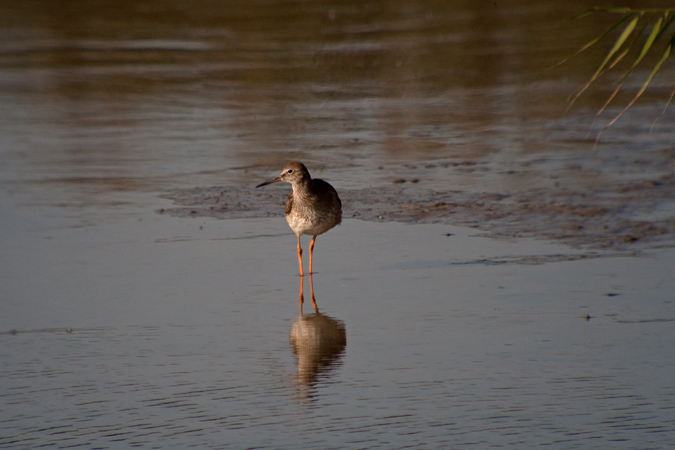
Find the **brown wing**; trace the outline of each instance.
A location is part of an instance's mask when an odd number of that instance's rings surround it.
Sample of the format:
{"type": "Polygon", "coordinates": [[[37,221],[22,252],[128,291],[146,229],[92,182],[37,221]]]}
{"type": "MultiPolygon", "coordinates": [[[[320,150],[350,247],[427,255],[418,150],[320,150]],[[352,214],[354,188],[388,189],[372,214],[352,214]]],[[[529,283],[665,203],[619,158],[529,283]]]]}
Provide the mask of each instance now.
{"type": "Polygon", "coordinates": [[[334,188],[328,183],[321,179],[313,179],[314,189],[318,197],[322,200],[322,204],[325,204],[329,210],[334,209],[338,211],[330,211],[334,213],[337,212],[337,216],[341,217],[341,201],[338,194],[334,188]],[[338,206],[336,209],[334,206],[336,203],[338,206]]]}

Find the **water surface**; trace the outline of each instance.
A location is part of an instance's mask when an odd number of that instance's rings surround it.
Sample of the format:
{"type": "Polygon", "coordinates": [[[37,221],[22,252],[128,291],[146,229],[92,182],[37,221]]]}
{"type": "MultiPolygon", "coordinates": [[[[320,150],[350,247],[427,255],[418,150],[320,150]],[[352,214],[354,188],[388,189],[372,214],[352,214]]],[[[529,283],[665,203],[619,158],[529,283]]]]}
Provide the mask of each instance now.
{"type": "Polygon", "coordinates": [[[601,15],[570,23],[565,20],[589,6],[586,2],[313,2],[101,1],[81,3],[28,0],[0,4],[0,308],[0,447],[5,448],[459,448],[665,448],[675,444],[672,272],[672,207],[673,129],[670,109],[656,124],[670,90],[668,67],[648,95],[596,143],[595,136],[607,117],[594,124],[593,114],[612,90],[611,79],[594,88],[566,113],[566,98],[592,74],[609,43],[552,70],[545,71],[613,22],[601,15]],[[288,159],[299,159],[336,186],[347,206],[344,224],[317,239],[314,286],[319,313],[313,310],[306,278],[301,313],[294,238],[279,214],[287,189],[278,185],[261,195],[252,187],[275,174],[288,159]],[[644,239],[598,249],[521,237],[558,221],[542,222],[524,207],[511,217],[519,227],[501,235],[488,215],[462,215],[464,228],[451,227],[455,214],[424,216],[460,204],[488,209],[520,199],[561,211],[586,226],[645,221],[644,239]],[[218,220],[201,198],[199,214],[191,214],[183,192],[208,192],[235,192],[246,201],[227,200],[228,220],[218,220]],[[156,214],[178,208],[186,214],[156,214]]]}

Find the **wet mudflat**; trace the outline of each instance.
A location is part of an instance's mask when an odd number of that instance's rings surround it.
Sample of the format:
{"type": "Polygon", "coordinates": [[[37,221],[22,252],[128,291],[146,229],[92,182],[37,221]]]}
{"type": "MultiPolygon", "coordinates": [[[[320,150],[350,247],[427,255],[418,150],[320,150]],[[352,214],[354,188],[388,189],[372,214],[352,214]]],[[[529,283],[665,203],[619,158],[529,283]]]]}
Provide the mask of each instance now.
{"type": "Polygon", "coordinates": [[[597,15],[578,25],[564,21],[589,5],[582,2],[497,2],[492,7],[403,1],[220,4],[196,1],[187,10],[168,2],[95,2],[95,8],[65,11],[60,3],[31,0],[0,5],[0,220],[0,448],[460,448],[665,448],[675,444],[673,269],[674,265],[673,108],[662,114],[673,73],[666,66],[644,99],[596,140],[607,116],[593,117],[614,86],[605,79],[566,113],[566,98],[592,74],[606,46],[547,71],[614,21],[597,15]],[[298,277],[294,238],[281,215],[289,186],[253,187],[277,174],[287,160],[299,160],[336,187],[344,202],[344,223],[317,239],[313,280],[298,277]]]}
{"type": "MultiPolygon", "coordinates": [[[[342,191],[345,213],[351,217],[375,222],[394,221],[408,223],[443,223],[477,228],[492,236],[511,237],[537,237],[557,240],[576,247],[594,249],[634,250],[673,245],[675,233],[675,175],[669,173],[652,179],[624,181],[616,179],[612,186],[580,188],[562,188],[559,183],[550,188],[533,188],[520,192],[501,193],[497,192],[441,191],[419,185],[420,178],[412,178],[413,188],[395,187],[408,181],[402,178],[395,179],[394,186],[373,187],[342,191]]],[[[228,218],[274,216],[283,216],[283,208],[279,206],[280,193],[255,193],[251,186],[213,186],[215,187],[172,190],[163,196],[177,203],[169,209],[160,208],[157,212],[182,217],[209,217],[228,218]]],[[[421,178],[440,178],[439,172],[450,178],[456,174],[458,164],[432,162],[421,166],[407,165],[405,172],[413,176],[419,173],[421,178]]],[[[504,170],[503,166],[486,163],[484,171],[504,170]]]]}

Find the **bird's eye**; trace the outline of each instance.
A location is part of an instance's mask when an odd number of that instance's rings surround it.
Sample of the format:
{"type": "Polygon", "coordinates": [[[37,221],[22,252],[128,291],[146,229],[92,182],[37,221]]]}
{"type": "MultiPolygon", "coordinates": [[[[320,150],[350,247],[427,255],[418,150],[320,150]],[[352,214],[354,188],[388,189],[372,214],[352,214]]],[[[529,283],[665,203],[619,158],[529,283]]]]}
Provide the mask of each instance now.
{"type": "Polygon", "coordinates": [[[287,172],[289,174],[293,173],[293,169],[288,169],[287,172]]]}

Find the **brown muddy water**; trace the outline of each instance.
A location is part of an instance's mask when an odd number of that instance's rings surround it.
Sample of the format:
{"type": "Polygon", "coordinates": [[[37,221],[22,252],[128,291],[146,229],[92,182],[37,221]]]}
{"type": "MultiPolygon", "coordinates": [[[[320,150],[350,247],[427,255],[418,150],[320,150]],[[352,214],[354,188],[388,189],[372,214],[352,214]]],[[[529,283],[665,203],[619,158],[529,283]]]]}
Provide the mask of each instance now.
{"type": "MultiPolygon", "coordinates": [[[[567,110],[567,97],[586,81],[611,44],[607,42],[561,66],[545,71],[610,25],[614,19],[598,15],[569,23],[567,19],[591,5],[583,1],[407,2],[211,2],[127,1],[61,2],[30,0],[0,3],[0,334],[0,448],[307,448],[666,448],[675,445],[675,281],[674,113],[664,109],[674,71],[667,64],[646,95],[620,121],[597,136],[628,95],[596,120],[594,114],[614,88],[610,75],[567,110]],[[281,215],[288,186],[253,189],[292,159],[304,161],[312,173],[331,182],[343,198],[345,221],[317,240],[312,284],[318,309],[312,307],[309,278],[298,278],[294,238],[281,215]],[[300,290],[306,302],[298,312],[300,290]]],[[[649,69],[643,67],[628,84],[637,87],[649,69]]]]}

